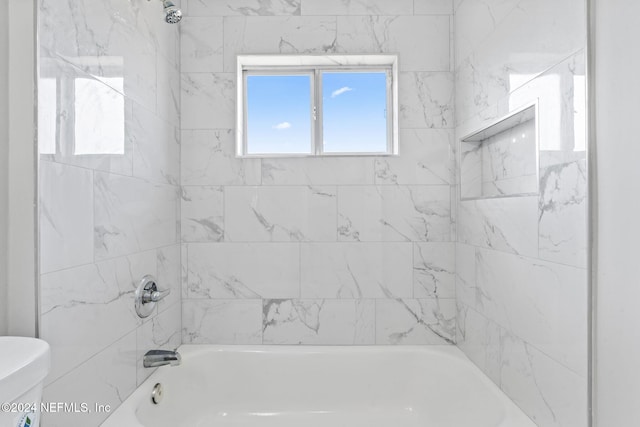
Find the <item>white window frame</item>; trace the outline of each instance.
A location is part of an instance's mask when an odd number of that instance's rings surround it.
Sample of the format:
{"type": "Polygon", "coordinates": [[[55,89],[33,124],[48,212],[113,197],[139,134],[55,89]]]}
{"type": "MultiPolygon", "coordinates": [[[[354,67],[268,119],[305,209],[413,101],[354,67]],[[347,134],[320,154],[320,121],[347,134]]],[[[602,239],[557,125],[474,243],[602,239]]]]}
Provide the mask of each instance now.
{"type": "Polygon", "coordinates": [[[236,156],[244,158],[289,157],[303,157],[370,156],[393,156],[398,154],[398,63],[397,55],[238,55],[237,60],[237,93],[236,156]],[[324,152],[322,133],[322,83],[320,72],[371,72],[387,72],[387,152],[324,152]],[[261,153],[251,154],[247,153],[247,95],[246,91],[248,75],[309,74],[311,79],[311,144],[310,153],[261,153]]]}

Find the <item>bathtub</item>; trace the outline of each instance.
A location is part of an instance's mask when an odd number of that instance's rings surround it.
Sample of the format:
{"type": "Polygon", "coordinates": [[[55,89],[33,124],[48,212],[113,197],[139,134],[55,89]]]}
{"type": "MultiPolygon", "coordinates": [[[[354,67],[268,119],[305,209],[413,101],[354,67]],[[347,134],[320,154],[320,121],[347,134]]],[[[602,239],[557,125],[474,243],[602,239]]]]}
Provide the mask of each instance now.
{"type": "Polygon", "coordinates": [[[182,366],[159,368],[103,423],[103,427],[229,427],[233,426],[266,427],[468,427],[536,427],[533,422],[454,346],[392,347],[213,346],[185,345],[179,348],[182,358],[182,366]],[[152,404],[151,393],[156,382],[162,384],[163,398],[159,404],[152,404]]]}

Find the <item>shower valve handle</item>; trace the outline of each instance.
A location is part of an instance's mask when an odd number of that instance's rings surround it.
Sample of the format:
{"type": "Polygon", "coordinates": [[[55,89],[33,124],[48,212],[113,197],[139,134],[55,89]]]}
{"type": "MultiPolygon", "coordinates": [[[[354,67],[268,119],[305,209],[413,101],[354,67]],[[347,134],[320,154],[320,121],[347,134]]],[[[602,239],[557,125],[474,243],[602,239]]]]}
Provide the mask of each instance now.
{"type": "Polygon", "coordinates": [[[150,290],[148,290],[143,293],[142,298],[142,302],[145,303],[153,302],[157,302],[161,300],[166,297],[170,293],[171,289],[167,289],[162,291],[154,290],[156,291],[150,290]]]}
{"type": "Polygon", "coordinates": [[[139,317],[144,318],[149,316],[154,310],[156,303],[170,294],[171,289],[159,290],[154,277],[150,275],[145,275],[135,291],[135,309],[139,317]]]}

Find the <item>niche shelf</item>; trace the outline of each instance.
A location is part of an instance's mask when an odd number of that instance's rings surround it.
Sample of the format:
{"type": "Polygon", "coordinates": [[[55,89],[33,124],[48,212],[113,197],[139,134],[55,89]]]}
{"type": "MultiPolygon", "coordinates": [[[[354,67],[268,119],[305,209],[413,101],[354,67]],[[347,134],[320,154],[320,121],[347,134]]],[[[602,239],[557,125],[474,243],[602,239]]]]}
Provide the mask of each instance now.
{"type": "Polygon", "coordinates": [[[460,140],[460,166],[461,200],[467,200],[538,195],[538,103],[535,102],[515,110],[465,137],[460,140]]]}

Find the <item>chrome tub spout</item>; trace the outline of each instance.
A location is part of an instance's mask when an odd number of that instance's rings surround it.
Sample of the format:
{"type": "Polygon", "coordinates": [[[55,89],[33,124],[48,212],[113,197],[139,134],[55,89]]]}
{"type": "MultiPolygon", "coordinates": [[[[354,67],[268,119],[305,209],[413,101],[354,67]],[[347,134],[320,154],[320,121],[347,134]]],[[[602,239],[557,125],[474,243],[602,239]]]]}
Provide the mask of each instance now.
{"type": "Polygon", "coordinates": [[[176,366],[180,365],[181,361],[181,356],[177,351],[163,350],[150,350],[144,355],[143,362],[143,366],[146,368],[152,368],[161,366],[166,365],[176,366]]]}

